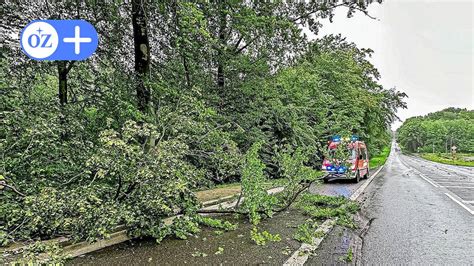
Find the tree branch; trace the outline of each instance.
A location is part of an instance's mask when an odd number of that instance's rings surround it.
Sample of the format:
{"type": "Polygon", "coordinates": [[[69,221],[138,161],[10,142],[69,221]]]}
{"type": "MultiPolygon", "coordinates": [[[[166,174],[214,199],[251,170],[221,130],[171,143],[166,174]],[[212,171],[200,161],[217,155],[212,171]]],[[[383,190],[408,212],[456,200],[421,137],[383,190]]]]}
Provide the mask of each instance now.
{"type": "Polygon", "coordinates": [[[279,209],[275,210],[272,211],[276,212],[281,212],[287,210],[293,203],[301,193],[310,187],[310,185],[315,181],[311,181],[304,186],[297,192],[296,192],[288,203],[283,207],[279,209]]]}
{"type": "Polygon", "coordinates": [[[354,9],[359,11],[363,13],[368,17],[372,19],[376,20],[377,18],[370,15],[369,15],[368,11],[357,7],[351,7],[354,9]]]}
{"type": "Polygon", "coordinates": [[[66,73],[67,75],[76,61],[69,61],[69,65],[68,63],[66,70],[66,73]]]}
{"type": "Polygon", "coordinates": [[[235,51],[234,54],[237,54],[241,52],[254,42],[258,37],[257,35],[256,37],[255,37],[248,42],[242,47],[235,51]]]}
{"type": "Polygon", "coordinates": [[[120,193],[122,186],[122,179],[120,174],[118,177],[118,185],[114,198],[114,200],[117,200],[120,194],[120,193]]]}
{"type": "Polygon", "coordinates": [[[235,206],[234,209],[238,209],[240,203],[242,198],[243,193],[241,192],[239,195],[239,197],[235,206]]]}
{"type": "MultiPolygon", "coordinates": [[[[297,22],[297,21],[302,19],[307,18],[312,15],[322,10],[318,8],[316,8],[316,9],[310,12],[304,14],[296,18],[290,20],[293,22],[297,22]]],[[[341,6],[348,6],[344,3],[339,3],[341,4],[338,4],[327,9],[332,9],[341,6]]]]}
{"type": "MultiPolygon", "coordinates": [[[[363,13],[370,18],[375,20],[377,18],[370,15],[369,15],[368,11],[353,5],[357,3],[355,2],[349,4],[345,3],[341,3],[328,8],[329,9],[334,9],[341,6],[345,6],[351,9],[351,8],[355,10],[359,11],[363,13]]],[[[321,10],[322,9],[317,9],[310,12],[304,14],[296,18],[292,19],[290,19],[290,21],[295,22],[302,19],[307,18],[321,10]]]]}
{"type": "Polygon", "coordinates": [[[238,51],[237,50],[240,44],[243,39],[243,35],[242,34],[234,46],[234,51],[238,51]]]}
{"type": "Polygon", "coordinates": [[[0,186],[3,186],[9,188],[17,194],[21,196],[22,197],[26,197],[26,195],[20,192],[14,187],[10,185],[9,185],[4,181],[0,181],[0,186]]]}
{"type": "Polygon", "coordinates": [[[118,196],[118,201],[122,200],[130,194],[135,188],[139,183],[140,182],[134,182],[133,184],[129,185],[129,186],[125,192],[119,197],[118,196]]]}
{"type": "MultiPolygon", "coordinates": [[[[249,213],[247,212],[242,212],[235,209],[229,209],[221,210],[215,209],[211,210],[207,209],[202,209],[197,211],[197,213],[212,214],[239,214],[246,215],[249,213]]],[[[310,185],[315,181],[311,181],[305,185],[293,195],[286,205],[279,209],[273,210],[272,211],[276,213],[284,211],[288,209],[295,201],[300,194],[304,191],[310,187],[310,185]]],[[[241,198],[242,194],[239,197],[239,199],[236,204],[235,208],[237,208],[241,198]]],[[[256,211],[262,214],[266,214],[267,212],[263,210],[256,211]]]]}

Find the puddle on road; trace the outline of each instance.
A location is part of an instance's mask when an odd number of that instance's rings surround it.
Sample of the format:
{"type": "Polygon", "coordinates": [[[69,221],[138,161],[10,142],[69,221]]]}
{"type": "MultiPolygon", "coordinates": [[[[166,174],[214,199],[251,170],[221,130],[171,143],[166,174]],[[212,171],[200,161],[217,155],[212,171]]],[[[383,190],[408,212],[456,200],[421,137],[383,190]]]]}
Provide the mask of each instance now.
{"type": "Polygon", "coordinates": [[[349,198],[352,193],[351,190],[350,190],[346,187],[337,187],[339,188],[335,188],[337,189],[335,190],[337,194],[343,196],[347,198],[349,198]]]}
{"type": "Polygon", "coordinates": [[[358,182],[360,183],[355,183],[351,180],[338,180],[332,181],[327,184],[321,185],[313,185],[311,186],[309,191],[314,194],[318,194],[332,196],[343,196],[347,198],[349,198],[356,189],[360,187],[366,180],[365,179],[358,182]]]}
{"type": "Polygon", "coordinates": [[[350,242],[350,238],[348,234],[347,229],[344,229],[340,249],[343,251],[347,251],[349,248],[350,242]]]}

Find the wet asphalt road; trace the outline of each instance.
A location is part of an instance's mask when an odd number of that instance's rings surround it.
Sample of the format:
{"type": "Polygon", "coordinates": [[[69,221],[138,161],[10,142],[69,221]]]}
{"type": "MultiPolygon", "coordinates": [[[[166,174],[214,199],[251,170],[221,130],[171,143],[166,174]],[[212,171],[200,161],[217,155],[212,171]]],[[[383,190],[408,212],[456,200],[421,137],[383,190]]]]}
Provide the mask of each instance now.
{"type": "Polygon", "coordinates": [[[381,264],[464,265],[474,265],[474,169],[470,168],[451,166],[427,161],[419,158],[402,155],[393,149],[384,169],[368,188],[362,199],[363,203],[362,208],[365,214],[372,222],[363,240],[361,264],[377,265],[381,264]]]}

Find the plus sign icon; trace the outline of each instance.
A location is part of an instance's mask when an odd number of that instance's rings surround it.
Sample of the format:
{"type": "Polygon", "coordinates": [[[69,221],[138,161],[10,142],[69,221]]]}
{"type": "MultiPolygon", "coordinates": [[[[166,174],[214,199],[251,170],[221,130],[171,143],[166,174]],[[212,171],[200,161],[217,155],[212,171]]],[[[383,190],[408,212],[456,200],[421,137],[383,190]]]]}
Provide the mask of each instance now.
{"type": "Polygon", "coordinates": [[[86,21],[82,20],[35,20],[28,24],[22,31],[20,37],[20,41],[23,52],[32,59],[37,60],[83,60],[91,56],[95,51],[98,45],[98,36],[94,27],[86,21]]]}

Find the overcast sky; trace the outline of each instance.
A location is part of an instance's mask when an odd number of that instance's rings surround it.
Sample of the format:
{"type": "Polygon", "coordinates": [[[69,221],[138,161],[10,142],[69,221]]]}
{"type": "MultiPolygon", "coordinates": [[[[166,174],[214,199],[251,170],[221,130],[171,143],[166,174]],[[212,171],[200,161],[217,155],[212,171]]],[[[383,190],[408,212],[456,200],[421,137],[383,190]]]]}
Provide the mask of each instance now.
{"type": "MultiPolygon", "coordinates": [[[[399,111],[398,115],[403,120],[410,117],[425,114],[443,109],[449,106],[474,109],[473,56],[474,37],[473,32],[473,13],[474,5],[472,1],[407,1],[393,0],[380,4],[376,3],[369,6],[369,13],[378,19],[374,20],[362,14],[358,14],[351,18],[345,18],[346,10],[341,8],[337,10],[333,23],[325,22],[318,36],[340,33],[350,41],[354,42],[360,47],[372,48],[375,52],[372,61],[381,73],[381,84],[387,88],[395,87],[399,90],[408,93],[408,109],[399,111]]],[[[391,127],[395,129],[401,124],[396,123],[391,127]]]]}

